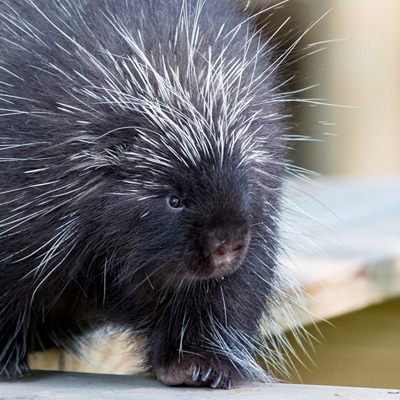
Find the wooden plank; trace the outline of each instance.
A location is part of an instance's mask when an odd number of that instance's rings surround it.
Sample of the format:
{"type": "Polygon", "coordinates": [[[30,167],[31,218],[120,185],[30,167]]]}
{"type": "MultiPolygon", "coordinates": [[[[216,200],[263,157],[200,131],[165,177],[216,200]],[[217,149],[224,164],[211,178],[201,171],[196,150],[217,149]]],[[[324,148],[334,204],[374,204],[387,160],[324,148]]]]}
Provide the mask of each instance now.
{"type": "Polygon", "coordinates": [[[229,391],[198,388],[175,388],[167,387],[148,376],[132,376],[104,375],[52,372],[34,372],[31,377],[13,381],[0,381],[0,400],[39,400],[43,399],[60,400],[85,400],[89,399],[104,400],[161,399],[165,400],[176,399],[215,399],[224,398],[254,400],[268,399],[279,400],[336,400],[340,399],[353,400],[395,400],[400,397],[399,392],[392,390],[299,385],[281,384],[256,384],[244,386],[238,389],[233,389],[229,391]]]}
{"type": "Polygon", "coordinates": [[[298,276],[298,284],[306,293],[305,301],[310,312],[322,318],[329,318],[340,315],[400,296],[400,178],[394,177],[383,179],[326,179],[313,184],[293,182],[288,190],[283,227],[283,231],[286,237],[288,256],[282,260],[292,275],[298,276]]]}

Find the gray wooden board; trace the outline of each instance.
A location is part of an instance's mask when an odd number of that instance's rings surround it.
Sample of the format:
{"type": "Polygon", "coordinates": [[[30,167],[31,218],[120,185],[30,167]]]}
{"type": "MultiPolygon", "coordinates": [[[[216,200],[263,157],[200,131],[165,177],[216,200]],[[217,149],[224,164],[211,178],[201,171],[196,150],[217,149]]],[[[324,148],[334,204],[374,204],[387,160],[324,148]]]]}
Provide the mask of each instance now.
{"type": "Polygon", "coordinates": [[[288,251],[294,251],[302,256],[338,258],[362,255],[366,257],[380,257],[395,254],[400,256],[400,176],[395,176],[378,179],[344,178],[330,178],[317,180],[313,183],[308,183],[296,181],[289,181],[286,190],[287,200],[283,205],[284,210],[283,232],[287,233],[288,251]]]}
{"type": "Polygon", "coordinates": [[[282,400],[336,400],[340,399],[353,400],[393,400],[400,399],[400,393],[394,390],[354,388],[282,384],[255,384],[228,391],[222,390],[195,388],[171,388],[165,386],[148,376],[131,376],[86,374],[54,372],[39,372],[35,371],[31,377],[15,380],[0,380],[0,400],[39,400],[43,399],[60,400],[86,400],[93,399],[100,400],[105,399],[109,400],[152,399],[217,399],[222,398],[254,400],[259,399],[282,400]]]}
{"type": "Polygon", "coordinates": [[[362,255],[368,257],[378,257],[396,255],[400,255],[400,177],[395,176],[377,179],[362,178],[329,178],[317,180],[313,183],[308,183],[296,181],[289,181],[286,190],[286,201],[283,206],[283,231],[286,235],[289,253],[293,251],[304,257],[316,257],[339,258],[362,255]]]}
{"type": "Polygon", "coordinates": [[[291,278],[297,277],[298,284],[307,294],[305,300],[307,309],[313,314],[322,318],[329,318],[347,313],[367,306],[385,301],[400,295],[400,177],[387,177],[378,179],[357,178],[339,179],[330,178],[318,180],[314,184],[297,181],[289,181],[286,191],[286,200],[283,206],[282,233],[287,246],[281,262],[289,269],[291,278]]]}

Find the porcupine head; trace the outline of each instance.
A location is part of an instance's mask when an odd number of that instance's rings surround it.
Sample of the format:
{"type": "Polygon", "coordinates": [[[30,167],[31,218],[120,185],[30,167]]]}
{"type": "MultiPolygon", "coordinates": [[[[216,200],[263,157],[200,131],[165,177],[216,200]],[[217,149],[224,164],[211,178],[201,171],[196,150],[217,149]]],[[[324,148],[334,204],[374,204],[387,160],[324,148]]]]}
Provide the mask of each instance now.
{"type": "MultiPolygon", "coordinates": [[[[107,322],[129,329],[133,335],[144,334],[148,339],[145,349],[148,364],[160,380],[171,385],[179,384],[230,387],[244,380],[269,379],[253,359],[259,336],[259,324],[274,293],[278,245],[277,218],[283,163],[283,144],[279,96],[268,51],[260,37],[234,9],[231,1],[171,1],[167,8],[158,1],[137,3],[143,14],[129,12],[126,1],[74,3],[64,0],[63,7],[41,1],[2,3],[2,32],[15,42],[1,45],[7,55],[1,80],[9,82],[6,92],[15,97],[13,107],[19,114],[2,117],[3,140],[15,161],[7,163],[8,198],[3,192],[1,200],[9,200],[7,215],[25,224],[7,225],[0,233],[3,249],[3,270],[17,265],[20,298],[14,311],[3,304],[2,324],[12,327],[9,341],[2,332],[1,362],[19,365],[29,351],[41,347],[62,346],[70,337],[107,322]]],[[[2,286],[16,287],[4,272],[2,286]]],[[[3,298],[15,301],[15,292],[3,298]]]]}

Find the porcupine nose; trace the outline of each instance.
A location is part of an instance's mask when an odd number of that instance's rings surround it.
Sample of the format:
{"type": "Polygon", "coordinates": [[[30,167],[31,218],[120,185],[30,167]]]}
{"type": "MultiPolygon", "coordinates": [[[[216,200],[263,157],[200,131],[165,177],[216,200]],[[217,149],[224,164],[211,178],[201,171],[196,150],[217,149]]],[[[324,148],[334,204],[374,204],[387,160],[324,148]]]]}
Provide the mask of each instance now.
{"type": "Polygon", "coordinates": [[[211,256],[213,263],[216,267],[223,265],[232,264],[237,263],[241,255],[246,252],[247,248],[247,242],[245,237],[234,240],[222,240],[214,239],[211,248],[211,256]]]}

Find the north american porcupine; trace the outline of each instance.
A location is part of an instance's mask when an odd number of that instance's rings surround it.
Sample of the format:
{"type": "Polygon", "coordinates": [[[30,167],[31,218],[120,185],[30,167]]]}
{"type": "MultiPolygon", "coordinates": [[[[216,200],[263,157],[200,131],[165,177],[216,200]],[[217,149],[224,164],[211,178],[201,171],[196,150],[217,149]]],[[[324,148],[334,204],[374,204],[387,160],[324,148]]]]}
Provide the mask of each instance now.
{"type": "Polygon", "coordinates": [[[27,353],[43,348],[67,347],[75,337],[104,324],[112,324],[147,337],[146,357],[157,378],[167,384],[202,385],[227,388],[244,380],[269,379],[253,358],[260,335],[259,326],[277,292],[278,217],[284,162],[284,115],[279,81],[275,78],[278,64],[259,34],[231,0],[4,0],[0,2],[0,158],[2,169],[0,184],[0,363],[4,375],[25,373],[27,353]]]}

